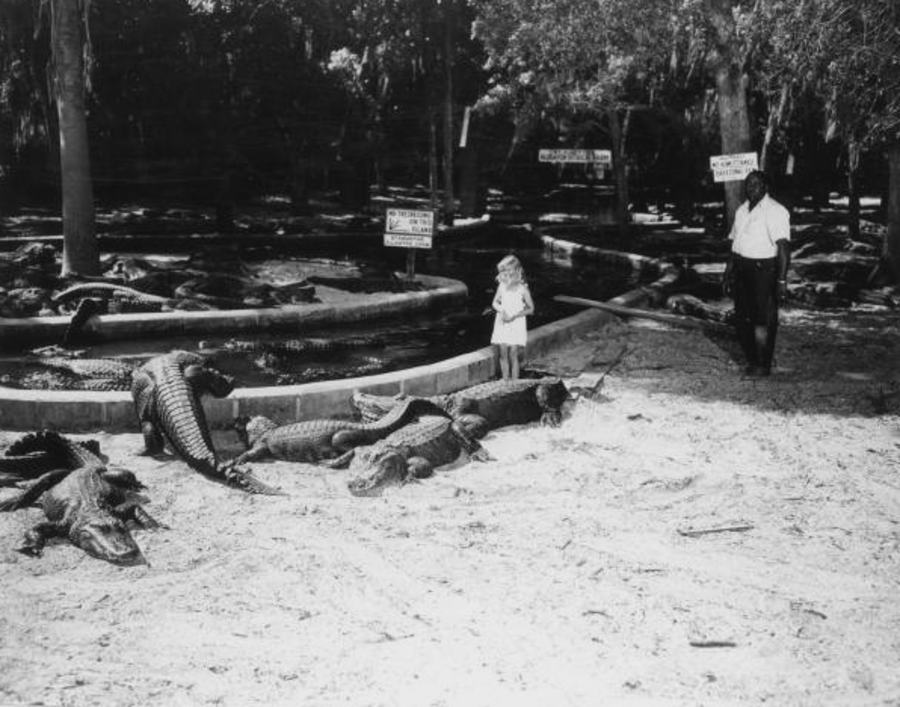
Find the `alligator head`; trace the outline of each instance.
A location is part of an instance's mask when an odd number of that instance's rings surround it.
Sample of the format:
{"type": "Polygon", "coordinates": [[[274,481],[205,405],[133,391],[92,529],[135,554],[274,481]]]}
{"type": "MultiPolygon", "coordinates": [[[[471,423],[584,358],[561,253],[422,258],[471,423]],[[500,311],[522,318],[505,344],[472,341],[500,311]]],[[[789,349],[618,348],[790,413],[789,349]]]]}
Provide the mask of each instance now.
{"type": "Polygon", "coordinates": [[[552,426],[559,426],[562,418],[560,411],[563,404],[572,398],[571,394],[561,379],[538,386],[536,393],[536,397],[541,407],[544,411],[541,420],[541,424],[552,426]]]}
{"type": "Polygon", "coordinates": [[[395,449],[387,448],[366,459],[365,472],[348,482],[348,489],[352,495],[365,497],[380,495],[384,488],[390,485],[399,485],[406,481],[408,474],[407,462],[405,456],[395,449]]]}
{"type": "Polygon", "coordinates": [[[89,518],[73,526],[68,534],[72,543],[93,557],[123,566],[133,566],[148,563],[146,559],[123,522],[111,516],[89,518]]]}
{"type": "Polygon", "coordinates": [[[249,449],[267,432],[278,427],[275,422],[263,416],[237,416],[231,426],[235,431],[241,443],[245,448],[249,449]]]}

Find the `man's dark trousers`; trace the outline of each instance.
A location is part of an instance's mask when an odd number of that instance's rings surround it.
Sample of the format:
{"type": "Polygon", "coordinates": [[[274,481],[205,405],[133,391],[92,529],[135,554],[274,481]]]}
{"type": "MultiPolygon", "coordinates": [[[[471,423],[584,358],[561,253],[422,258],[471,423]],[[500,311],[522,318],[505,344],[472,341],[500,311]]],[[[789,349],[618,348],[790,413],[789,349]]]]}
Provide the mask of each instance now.
{"type": "Polygon", "coordinates": [[[778,325],[778,267],[776,258],[755,259],[734,255],[733,273],[734,284],[735,325],[739,342],[744,352],[749,365],[767,369],[771,368],[778,325]],[[756,326],[765,326],[767,333],[765,344],[761,346],[756,342],[755,331],[756,326]]]}

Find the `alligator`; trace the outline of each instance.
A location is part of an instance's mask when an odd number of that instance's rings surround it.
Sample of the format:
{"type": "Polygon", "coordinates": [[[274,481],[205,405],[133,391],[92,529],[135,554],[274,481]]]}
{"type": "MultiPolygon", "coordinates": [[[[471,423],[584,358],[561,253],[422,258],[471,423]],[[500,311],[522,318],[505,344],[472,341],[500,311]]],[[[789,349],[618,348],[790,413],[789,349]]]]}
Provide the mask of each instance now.
{"type": "Polygon", "coordinates": [[[383,338],[372,336],[361,336],[335,339],[321,338],[307,338],[264,341],[257,340],[229,339],[222,344],[222,348],[228,351],[247,353],[273,353],[279,355],[296,355],[330,353],[335,351],[362,348],[384,347],[386,343],[383,338]]]}
{"type": "Polygon", "coordinates": [[[49,356],[29,363],[22,372],[5,374],[0,378],[0,384],[27,389],[60,390],[119,391],[130,390],[134,365],[113,359],[85,359],[49,356]]]}
{"type": "MultiPolygon", "coordinates": [[[[0,486],[15,486],[23,482],[32,480],[50,471],[69,466],[74,458],[66,449],[62,449],[57,445],[42,444],[34,434],[27,434],[6,446],[0,456],[0,486]]],[[[87,440],[78,443],[94,456],[99,458],[101,454],[98,442],[94,440],[87,440]]]]}
{"type": "MultiPolygon", "coordinates": [[[[333,368],[315,367],[307,367],[298,372],[290,373],[279,373],[275,370],[263,367],[264,371],[277,374],[276,383],[281,386],[303,384],[318,381],[361,377],[375,374],[383,371],[388,367],[389,363],[377,357],[363,357],[362,362],[352,366],[346,366],[338,370],[333,368]]],[[[269,363],[267,360],[256,363],[269,363]]]]}
{"type": "MultiPolygon", "coordinates": [[[[504,426],[529,423],[539,421],[544,425],[557,426],[561,423],[561,407],[569,397],[569,393],[561,379],[552,377],[545,378],[488,381],[447,395],[434,396],[426,398],[454,416],[464,413],[477,414],[485,418],[489,430],[504,426]]],[[[350,402],[364,420],[369,421],[380,418],[407,396],[384,396],[368,394],[356,391],[350,402]]]]}
{"type": "Polygon", "coordinates": [[[491,458],[473,436],[474,429],[483,424],[483,418],[476,415],[461,415],[455,419],[433,416],[425,416],[414,422],[403,427],[370,446],[357,449],[350,464],[352,478],[347,482],[350,493],[355,496],[378,496],[388,485],[401,484],[430,476],[435,468],[454,462],[464,450],[472,460],[486,461],[491,458]]]}
{"type": "Polygon", "coordinates": [[[237,461],[220,462],[212,443],[209,429],[200,399],[205,392],[218,397],[225,397],[233,391],[234,380],[213,368],[203,356],[188,351],[174,351],[150,359],[136,370],[133,375],[132,396],[144,439],[147,454],[155,455],[162,452],[167,441],[177,455],[193,469],[207,477],[251,493],[277,495],[281,492],[266,486],[245,470],[237,468],[237,461]]]}
{"type": "Polygon", "coordinates": [[[50,315],[54,314],[51,302],[50,292],[47,288],[28,286],[26,287],[15,287],[10,289],[0,288],[0,316],[10,318],[20,318],[50,315]]]}
{"type": "Polygon", "coordinates": [[[233,427],[247,450],[235,459],[236,463],[270,457],[282,460],[316,463],[329,459],[328,466],[338,466],[348,462],[354,448],[363,445],[372,443],[388,435],[422,415],[449,417],[446,413],[431,402],[422,398],[410,398],[397,405],[378,421],[367,423],[329,418],[315,419],[280,425],[269,419],[261,416],[236,418],[233,427]]]}
{"type": "Polygon", "coordinates": [[[317,286],[328,287],[354,293],[398,292],[419,291],[426,289],[425,285],[419,281],[404,279],[393,273],[388,273],[384,275],[363,275],[351,277],[310,276],[307,280],[317,286]]]}
{"type": "Polygon", "coordinates": [[[66,344],[73,342],[82,335],[85,326],[94,316],[111,313],[115,314],[131,312],[158,312],[172,308],[172,299],[148,293],[120,284],[104,282],[80,282],[53,295],[52,301],[60,311],[72,311],[72,317],[63,338],[66,344]]]}
{"type": "Polygon", "coordinates": [[[167,304],[169,298],[147,293],[137,289],[116,283],[90,281],[92,282],[79,282],[53,295],[53,301],[62,304],[77,302],[84,298],[95,298],[106,299],[117,297],[155,303],[160,305],[167,304]]]}
{"type": "Polygon", "coordinates": [[[674,312],[705,320],[727,324],[732,324],[734,320],[734,310],[708,303],[697,297],[686,293],[678,293],[668,297],[665,303],[665,307],[674,312]]]}
{"type": "Polygon", "coordinates": [[[19,496],[0,502],[0,511],[13,511],[30,506],[39,500],[47,519],[26,532],[24,542],[17,550],[27,555],[41,557],[46,541],[53,537],[64,537],[91,556],[119,565],[129,566],[148,563],[130,532],[127,522],[132,521],[145,528],[154,529],[163,527],[141,507],[148,500],[138,492],[145,488],[129,469],[109,468],[87,446],[75,443],[55,432],[43,431],[22,439],[21,449],[45,450],[64,460],[62,468],[44,473],[19,496]]]}

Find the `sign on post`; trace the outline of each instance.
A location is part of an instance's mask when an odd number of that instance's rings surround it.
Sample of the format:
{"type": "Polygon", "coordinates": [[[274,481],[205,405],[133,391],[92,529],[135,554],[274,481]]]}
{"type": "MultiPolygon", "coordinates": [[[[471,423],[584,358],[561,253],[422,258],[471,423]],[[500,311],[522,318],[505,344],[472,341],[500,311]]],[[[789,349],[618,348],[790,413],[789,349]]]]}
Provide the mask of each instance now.
{"type": "Polygon", "coordinates": [[[611,166],[612,162],[612,154],[610,150],[600,149],[539,149],[539,162],[594,164],[605,168],[611,166]]]}
{"type": "Polygon", "coordinates": [[[407,248],[407,278],[412,281],[415,277],[415,249],[431,249],[434,230],[435,214],[433,210],[387,209],[385,223],[384,246],[407,248]]]}
{"type": "Polygon", "coordinates": [[[384,241],[384,246],[415,248],[430,249],[432,245],[435,215],[433,210],[388,209],[386,215],[384,241]]]}
{"type": "Polygon", "coordinates": [[[751,152],[714,156],[710,156],[710,167],[713,172],[714,182],[721,182],[743,180],[750,172],[758,169],[757,153],[751,152]]]}

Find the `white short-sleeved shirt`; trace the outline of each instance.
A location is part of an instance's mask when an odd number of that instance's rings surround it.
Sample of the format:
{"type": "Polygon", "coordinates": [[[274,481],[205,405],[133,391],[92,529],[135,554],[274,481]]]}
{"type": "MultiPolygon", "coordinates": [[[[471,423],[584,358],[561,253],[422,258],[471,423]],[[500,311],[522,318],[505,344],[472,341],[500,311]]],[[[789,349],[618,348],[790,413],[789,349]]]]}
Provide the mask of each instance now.
{"type": "Polygon", "coordinates": [[[788,210],[766,194],[751,211],[749,201],[744,201],[736,211],[734,223],[729,236],[732,241],[732,252],[744,257],[758,259],[775,257],[777,253],[776,243],[781,240],[790,240],[790,216],[788,210]]]}

